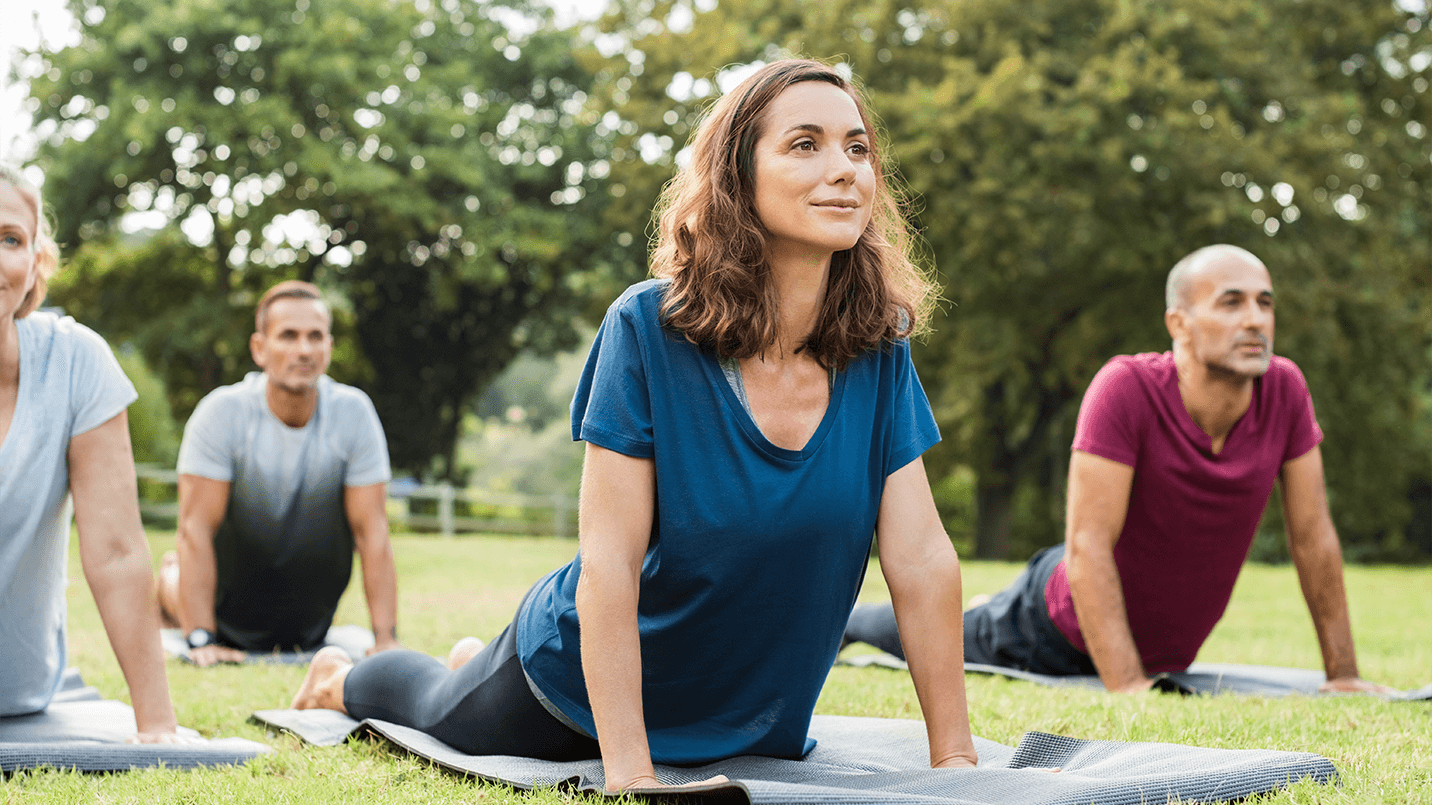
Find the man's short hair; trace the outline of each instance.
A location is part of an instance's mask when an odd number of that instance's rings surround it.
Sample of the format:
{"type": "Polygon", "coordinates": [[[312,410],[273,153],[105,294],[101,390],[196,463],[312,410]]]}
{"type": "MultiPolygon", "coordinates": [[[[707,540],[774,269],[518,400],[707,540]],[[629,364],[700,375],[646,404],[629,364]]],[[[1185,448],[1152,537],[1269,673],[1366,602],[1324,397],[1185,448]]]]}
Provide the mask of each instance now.
{"type": "Polygon", "coordinates": [[[1166,284],[1166,309],[1183,308],[1187,303],[1187,287],[1189,279],[1211,258],[1220,253],[1234,253],[1239,254],[1260,265],[1262,261],[1250,252],[1241,247],[1229,244],[1215,244],[1197,249],[1177,262],[1169,272],[1166,284]]]}
{"type": "Polygon", "coordinates": [[[262,334],[266,333],[267,315],[268,311],[272,304],[280,299],[289,298],[311,299],[322,303],[326,312],[328,307],[323,301],[320,291],[316,286],[310,283],[298,280],[287,280],[279,283],[269,289],[259,301],[255,314],[256,332],[262,334]]]}

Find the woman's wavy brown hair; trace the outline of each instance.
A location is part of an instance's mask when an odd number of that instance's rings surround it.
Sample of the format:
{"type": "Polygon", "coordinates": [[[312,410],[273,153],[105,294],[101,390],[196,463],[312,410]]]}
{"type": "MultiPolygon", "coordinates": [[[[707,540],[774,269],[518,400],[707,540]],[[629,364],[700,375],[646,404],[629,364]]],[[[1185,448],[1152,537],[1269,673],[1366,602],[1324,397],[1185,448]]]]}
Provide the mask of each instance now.
{"type": "Polygon", "coordinates": [[[47,295],[47,281],[58,269],[58,246],[53,238],[50,224],[45,212],[42,196],[38,187],[27,179],[19,168],[6,164],[0,164],[0,184],[8,184],[14,187],[34,213],[36,220],[36,231],[32,233],[31,246],[35,254],[36,273],[33,285],[14,314],[15,319],[23,318],[38,309],[47,295]]]}
{"type": "Polygon", "coordinates": [[[831,84],[850,94],[873,143],[871,159],[876,179],[871,220],[854,247],[833,254],[825,299],[813,329],[802,346],[823,366],[840,370],[865,352],[924,331],[938,291],[911,256],[912,239],[894,182],[883,167],[882,150],[860,90],[832,67],[814,60],[790,59],[767,64],[712,106],[693,137],[691,164],[666,185],[657,206],[658,228],[651,263],[652,275],[671,280],[661,308],[665,325],[723,357],[741,359],[758,355],[774,344],[777,333],[777,300],[765,249],[769,235],[757,214],[754,199],[754,147],[762,132],[766,109],[786,88],[813,80],[831,84]]]}

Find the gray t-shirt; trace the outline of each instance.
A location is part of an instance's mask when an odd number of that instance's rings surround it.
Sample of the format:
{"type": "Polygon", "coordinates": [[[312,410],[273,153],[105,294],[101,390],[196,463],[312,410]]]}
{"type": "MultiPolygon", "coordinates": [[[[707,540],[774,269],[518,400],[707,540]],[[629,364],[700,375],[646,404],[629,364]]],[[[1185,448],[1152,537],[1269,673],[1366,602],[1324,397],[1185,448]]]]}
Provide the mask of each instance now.
{"type": "Polygon", "coordinates": [[[62,514],[69,489],[67,454],[71,439],[111,420],[138,397],[103,338],[71,318],[38,311],[17,321],[20,365],[19,387],[14,417],[0,447],[0,717],[44,710],[58,688],[66,663],[65,594],[69,522],[62,514]]]}
{"type": "Polygon", "coordinates": [[[308,649],[320,644],[351,574],[353,544],[344,506],[344,489],[390,481],[389,461],[383,430],[371,401],[361,390],[321,377],[315,413],[302,428],[289,428],[270,411],[265,398],[266,376],[256,371],[238,383],[212,391],[199,404],[186,425],[178,461],[178,472],[231,483],[228,510],[215,538],[218,579],[215,604],[219,640],[248,650],[308,649]]]}

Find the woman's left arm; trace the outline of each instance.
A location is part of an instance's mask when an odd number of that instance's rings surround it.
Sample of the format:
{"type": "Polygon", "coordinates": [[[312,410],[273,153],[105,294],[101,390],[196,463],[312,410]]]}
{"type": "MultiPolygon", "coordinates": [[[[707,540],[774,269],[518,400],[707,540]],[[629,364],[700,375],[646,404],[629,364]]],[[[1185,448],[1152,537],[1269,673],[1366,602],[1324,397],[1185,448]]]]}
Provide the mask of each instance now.
{"type": "Polygon", "coordinates": [[[101,425],[71,438],[68,450],[69,471],[82,566],[111,644],[129,688],[139,734],[138,742],[168,742],[176,739],[176,720],[170,699],[159,636],[159,620],[149,548],[139,516],[135,471],[125,411],[101,425]]]}
{"type": "Polygon", "coordinates": [[[876,525],[880,564],[891,594],[897,624],[915,688],[927,726],[932,768],[973,767],[978,757],[972,740],[964,682],[961,576],[958,558],[938,516],[921,457],[888,476],[876,525]]]}

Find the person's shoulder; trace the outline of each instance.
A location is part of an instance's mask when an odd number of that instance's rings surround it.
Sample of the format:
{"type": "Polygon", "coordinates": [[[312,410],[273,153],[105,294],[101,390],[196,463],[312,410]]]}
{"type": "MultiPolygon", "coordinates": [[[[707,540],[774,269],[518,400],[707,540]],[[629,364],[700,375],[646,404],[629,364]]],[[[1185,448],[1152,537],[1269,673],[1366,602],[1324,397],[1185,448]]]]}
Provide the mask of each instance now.
{"type": "Polygon", "coordinates": [[[356,412],[365,412],[374,410],[374,406],[369,396],[360,388],[342,383],[324,375],[318,380],[318,391],[321,399],[333,410],[345,413],[356,412]]]}
{"type": "Polygon", "coordinates": [[[50,311],[39,310],[17,321],[17,326],[29,332],[31,338],[52,343],[54,347],[69,353],[102,351],[109,353],[109,346],[106,340],[95,331],[67,315],[60,315],[50,311]]]}
{"type": "Polygon", "coordinates": [[[629,286],[610,306],[609,311],[621,315],[634,315],[644,319],[653,319],[660,309],[666,290],[670,283],[667,279],[653,278],[629,286]]]}
{"type": "Polygon", "coordinates": [[[228,416],[247,408],[255,408],[256,403],[264,403],[264,386],[265,378],[262,372],[250,372],[240,381],[213,389],[201,399],[195,409],[195,416],[202,412],[222,412],[228,416]]]}
{"type": "Polygon", "coordinates": [[[1116,355],[1108,360],[1099,372],[1120,377],[1135,377],[1157,381],[1163,380],[1176,371],[1172,352],[1146,352],[1123,355],[1116,355]]]}
{"type": "Polygon", "coordinates": [[[1301,370],[1295,362],[1288,358],[1275,355],[1271,360],[1267,371],[1262,378],[1262,385],[1265,390],[1280,394],[1284,394],[1295,398],[1309,394],[1308,384],[1301,370]]]}
{"type": "Polygon", "coordinates": [[[1291,359],[1274,354],[1271,359],[1268,370],[1264,376],[1276,382],[1291,382],[1301,385],[1306,385],[1306,381],[1300,367],[1291,359]]]}

